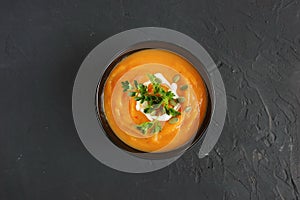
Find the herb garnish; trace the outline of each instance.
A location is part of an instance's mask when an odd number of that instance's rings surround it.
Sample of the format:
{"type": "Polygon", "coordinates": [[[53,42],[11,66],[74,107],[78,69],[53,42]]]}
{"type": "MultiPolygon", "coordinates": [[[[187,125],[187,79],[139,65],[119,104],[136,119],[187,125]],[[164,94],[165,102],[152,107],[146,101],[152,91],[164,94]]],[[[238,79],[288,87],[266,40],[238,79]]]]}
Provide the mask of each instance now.
{"type": "Polygon", "coordinates": [[[176,96],[171,92],[173,91],[166,91],[161,85],[161,80],[154,75],[152,74],[148,74],[148,78],[150,79],[151,85],[146,86],[141,83],[138,83],[135,79],[134,82],[134,86],[133,86],[127,81],[120,83],[122,84],[123,92],[127,92],[129,97],[134,97],[135,100],[140,102],[141,103],[147,102],[147,105],[145,109],[144,108],[144,113],[150,113],[160,108],[161,107],[163,108],[163,112],[174,117],[175,117],[181,114],[180,112],[175,110],[173,107],[178,103],[179,103],[179,97],[178,99],[174,98],[176,96]]]}
{"type": "Polygon", "coordinates": [[[141,123],[142,124],[136,126],[137,129],[140,130],[141,133],[146,134],[148,132],[153,133],[157,133],[161,131],[162,129],[161,124],[156,120],[151,122],[147,122],[141,123]]]}
{"type": "MultiPolygon", "coordinates": [[[[183,98],[175,98],[175,94],[171,91],[167,91],[167,89],[163,87],[161,83],[162,81],[153,74],[147,74],[148,77],[151,83],[147,86],[134,80],[134,84],[132,85],[127,81],[122,82],[123,92],[127,92],[128,96],[133,97],[136,101],[140,101],[141,105],[145,102],[144,114],[145,113],[158,116],[159,115],[166,114],[176,117],[182,113],[174,109],[174,108],[178,103],[182,103],[183,98]]],[[[135,127],[139,130],[144,134],[148,132],[155,133],[160,132],[162,128],[158,120],[149,122],[145,122],[135,127]]]]}

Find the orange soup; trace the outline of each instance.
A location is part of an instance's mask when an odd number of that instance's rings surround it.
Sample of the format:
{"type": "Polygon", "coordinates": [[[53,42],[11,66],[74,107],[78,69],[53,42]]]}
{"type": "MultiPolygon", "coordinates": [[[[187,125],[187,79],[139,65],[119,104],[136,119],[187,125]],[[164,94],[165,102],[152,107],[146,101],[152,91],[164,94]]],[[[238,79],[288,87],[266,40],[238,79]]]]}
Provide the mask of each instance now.
{"type": "Polygon", "coordinates": [[[104,92],[104,111],[108,122],[117,137],[132,148],[145,152],[163,152],[173,150],[184,145],[194,137],[202,123],[206,115],[208,100],[206,87],[204,82],[198,72],[187,60],[176,54],[165,50],[153,49],[137,51],[126,57],[119,62],[111,72],[105,83],[104,92]]]}

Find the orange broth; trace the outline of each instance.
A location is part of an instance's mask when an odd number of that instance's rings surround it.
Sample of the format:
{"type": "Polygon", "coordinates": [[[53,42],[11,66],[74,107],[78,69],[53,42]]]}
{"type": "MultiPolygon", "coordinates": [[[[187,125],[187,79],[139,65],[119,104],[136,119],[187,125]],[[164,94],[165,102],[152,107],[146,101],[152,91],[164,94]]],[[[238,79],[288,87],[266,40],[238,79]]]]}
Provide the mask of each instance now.
{"type": "Polygon", "coordinates": [[[180,56],[169,51],[157,49],[150,49],[136,52],[122,59],[111,72],[105,83],[104,92],[104,111],[108,122],[115,135],[125,143],[135,149],[145,152],[162,152],[175,149],[187,143],[195,136],[205,117],[207,109],[208,100],[206,86],[203,80],[196,69],[186,60],[180,56]],[[174,75],[180,75],[180,80],[175,83],[179,86],[176,91],[178,95],[185,98],[185,101],[181,104],[179,121],[173,125],[167,122],[162,122],[162,131],[152,135],[142,135],[136,128],[137,125],[150,120],[140,111],[136,110],[136,102],[133,98],[128,96],[123,90],[121,82],[128,81],[132,84],[135,79],[141,84],[149,80],[147,74],[161,73],[171,84],[174,75]],[[187,85],[188,89],[183,91],[179,89],[181,85],[187,85]],[[190,105],[191,110],[187,112],[184,109],[190,105]]]}

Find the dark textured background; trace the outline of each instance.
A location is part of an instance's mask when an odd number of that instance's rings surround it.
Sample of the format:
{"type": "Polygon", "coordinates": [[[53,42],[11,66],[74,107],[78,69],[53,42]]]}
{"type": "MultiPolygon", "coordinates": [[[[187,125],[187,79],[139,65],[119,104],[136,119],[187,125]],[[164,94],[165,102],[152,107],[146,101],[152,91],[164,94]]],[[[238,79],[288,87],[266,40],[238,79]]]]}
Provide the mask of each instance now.
{"type": "Polygon", "coordinates": [[[0,9],[0,200],[69,199],[88,200],[97,199],[209,199],[213,200],[238,199],[300,199],[300,185],[300,118],[300,2],[292,0],[222,1],[215,0],[195,1],[124,1],[81,1],[59,0],[45,1],[33,0],[5,1],[1,0],[0,9]],[[200,160],[197,155],[200,147],[196,147],[170,166],[156,172],[144,174],[129,174],[118,172],[103,165],[96,160],[86,151],[77,134],[73,123],[71,106],[72,85],[77,71],[82,61],[92,48],[111,35],[127,29],[145,26],[159,26],[178,30],[192,37],[204,46],[216,62],[224,80],[227,93],[228,109],[225,126],[220,140],[209,156],[200,160]]]}

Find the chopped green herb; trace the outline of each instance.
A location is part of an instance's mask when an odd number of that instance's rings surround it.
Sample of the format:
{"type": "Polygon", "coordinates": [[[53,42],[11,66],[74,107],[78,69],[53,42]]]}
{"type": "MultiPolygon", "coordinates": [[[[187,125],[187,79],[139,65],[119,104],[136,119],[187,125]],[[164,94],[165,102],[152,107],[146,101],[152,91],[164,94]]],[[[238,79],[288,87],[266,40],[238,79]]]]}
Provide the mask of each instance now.
{"type": "Polygon", "coordinates": [[[155,110],[151,107],[147,106],[144,110],[144,113],[151,113],[155,110]]]}
{"type": "Polygon", "coordinates": [[[142,134],[151,133],[157,133],[161,131],[162,129],[161,125],[160,124],[158,121],[155,121],[151,122],[147,122],[141,123],[141,124],[136,126],[136,127],[142,134]]]}
{"type": "Polygon", "coordinates": [[[181,114],[180,112],[175,110],[176,109],[170,108],[168,109],[169,113],[168,115],[170,115],[174,117],[175,117],[181,114]]]}
{"type": "Polygon", "coordinates": [[[138,84],[137,80],[134,80],[134,84],[136,89],[138,89],[138,84]]]}
{"type": "Polygon", "coordinates": [[[123,92],[125,92],[131,89],[132,89],[132,88],[131,84],[127,81],[123,82],[121,82],[123,90],[123,92]]]}
{"type": "Polygon", "coordinates": [[[146,134],[148,130],[149,129],[153,126],[153,122],[145,122],[141,124],[136,126],[136,127],[142,134],[146,134]]]}
{"type": "Polygon", "coordinates": [[[159,124],[157,124],[154,128],[153,130],[152,128],[153,132],[154,133],[159,133],[162,129],[161,125],[159,124]]]}
{"type": "Polygon", "coordinates": [[[128,96],[133,97],[136,95],[136,92],[128,92],[128,96]]]}
{"type": "Polygon", "coordinates": [[[157,77],[155,75],[151,74],[147,74],[148,77],[151,83],[158,83],[156,81],[157,77]]]}

